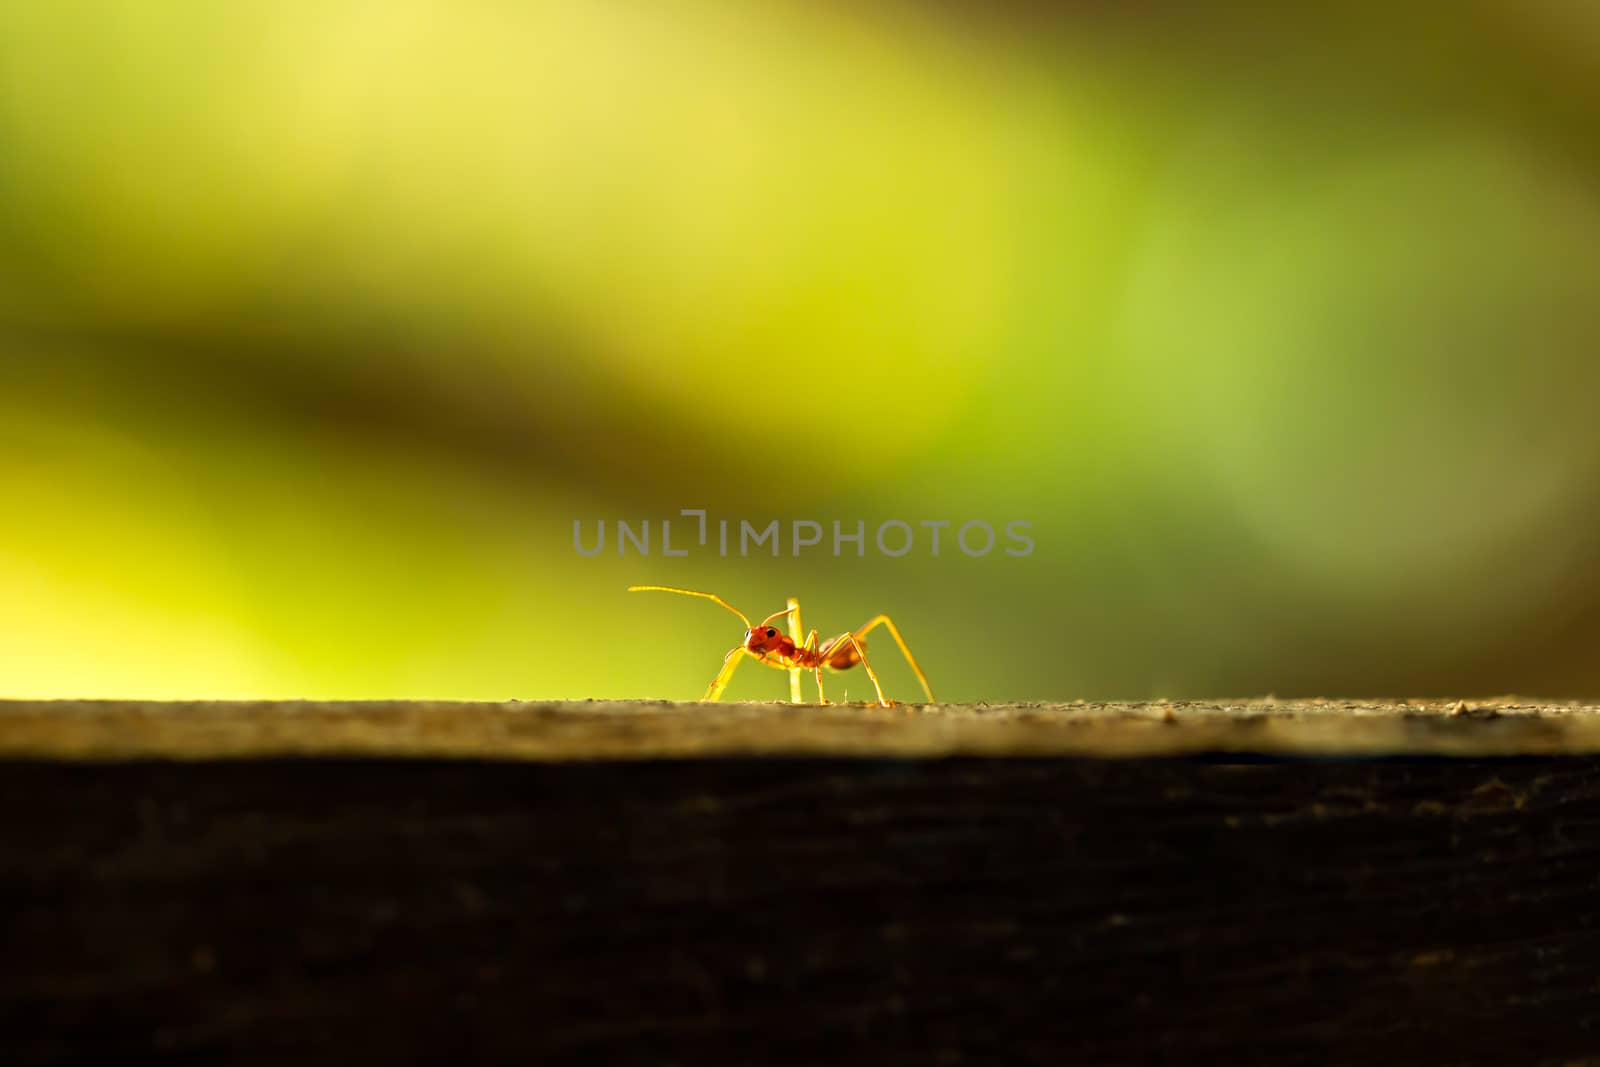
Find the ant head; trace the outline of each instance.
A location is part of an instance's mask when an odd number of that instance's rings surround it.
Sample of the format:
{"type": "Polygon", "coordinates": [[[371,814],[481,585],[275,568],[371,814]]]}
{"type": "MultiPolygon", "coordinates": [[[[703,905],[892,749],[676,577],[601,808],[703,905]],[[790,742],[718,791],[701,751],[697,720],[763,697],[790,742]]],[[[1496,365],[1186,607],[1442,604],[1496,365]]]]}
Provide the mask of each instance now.
{"type": "Polygon", "coordinates": [[[776,650],[783,639],[779,630],[764,624],[752,628],[746,631],[744,645],[747,650],[755,654],[760,655],[776,650]]]}
{"type": "Polygon", "coordinates": [[[745,634],[744,647],[753,654],[762,655],[776,651],[786,643],[787,639],[782,632],[771,625],[774,621],[795,611],[792,607],[783,611],[774,613],[755,626],[750,627],[745,634]]]}

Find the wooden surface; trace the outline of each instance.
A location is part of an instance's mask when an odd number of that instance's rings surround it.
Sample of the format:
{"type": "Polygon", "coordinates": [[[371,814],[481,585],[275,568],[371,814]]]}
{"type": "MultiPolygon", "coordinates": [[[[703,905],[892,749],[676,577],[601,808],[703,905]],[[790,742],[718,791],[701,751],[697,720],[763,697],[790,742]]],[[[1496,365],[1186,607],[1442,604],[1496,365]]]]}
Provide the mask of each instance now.
{"type": "Polygon", "coordinates": [[[0,705],[0,1063],[119,1062],[153,1054],[184,1062],[895,1063],[1597,1063],[1600,1059],[1600,761],[1593,708],[1423,706],[1241,705],[894,710],[644,705],[0,705]]]}
{"type": "Polygon", "coordinates": [[[784,756],[899,758],[1026,755],[1146,758],[1215,753],[1297,756],[1510,756],[1600,754],[1600,706],[1517,702],[1288,702],[915,706],[886,709],[868,705],[706,704],[626,701],[471,703],[433,702],[258,703],[0,702],[0,757],[111,760],[150,758],[192,760],[297,756],[419,757],[524,760],[569,760],[784,756]]]}

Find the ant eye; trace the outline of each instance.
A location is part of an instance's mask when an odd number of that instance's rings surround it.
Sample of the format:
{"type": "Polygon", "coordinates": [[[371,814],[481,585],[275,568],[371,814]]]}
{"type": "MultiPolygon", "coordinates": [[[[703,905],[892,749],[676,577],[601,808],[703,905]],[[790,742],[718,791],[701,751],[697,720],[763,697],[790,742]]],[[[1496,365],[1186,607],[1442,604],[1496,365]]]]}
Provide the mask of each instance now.
{"type": "Polygon", "coordinates": [[[776,636],[776,630],[772,628],[768,628],[766,631],[766,636],[769,638],[776,636]]]}

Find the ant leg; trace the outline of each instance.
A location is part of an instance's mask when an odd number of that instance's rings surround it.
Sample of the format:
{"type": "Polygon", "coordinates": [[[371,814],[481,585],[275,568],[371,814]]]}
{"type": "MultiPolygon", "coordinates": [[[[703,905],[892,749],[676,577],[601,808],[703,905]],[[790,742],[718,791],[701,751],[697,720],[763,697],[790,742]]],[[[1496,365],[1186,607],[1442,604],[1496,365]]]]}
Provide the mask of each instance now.
{"type": "MultiPolygon", "coordinates": [[[[800,606],[798,600],[792,597],[787,600],[789,611],[789,622],[790,638],[797,646],[801,644],[803,629],[801,623],[800,606]]],[[[791,703],[798,704],[802,702],[801,682],[800,678],[801,672],[799,668],[790,668],[789,673],[791,703]]]]}
{"type": "Polygon", "coordinates": [[[873,628],[882,625],[888,629],[921,684],[929,703],[936,702],[926,677],[902,637],[896,626],[887,615],[879,614],[862,627],[854,632],[853,637],[857,639],[857,648],[860,649],[860,640],[873,628]]]}
{"type": "Polygon", "coordinates": [[[745,657],[745,647],[741,645],[731,650],[724,658],[724,664],[702,697],[700,702],[716,702],[720,699],[734,672],[745,657]]]}
{"type": "MultiPolygon", "coordinates": [[[[772,613],[761,621],[760,628],[768,627],[773,620],[786,615],[790,617],[790,632],[792,641],[799,642],[799,632],[794,620],[799,611],[798,601],[789,597],[788,606],[784,610],[772,613]]],[[[791,703],[801,703],[801,697],[798,667],[791,667],[787,669],[790,676],[791,703]]],[[[763,653],[758,657],[765,661],[767,655],[763,653]]]]}
{"type": "Polygon", "coordinates": [[[862,644],[853,633],[846,633],[841,635],[832,642],[830,647],[836,650],[846,641],[850,642],[855,649],[860,662],[872,683],[877,693],[880,706],[887,707],[893,706],[894,702],[887,699],[884,695],[878,678],[871,666],[865,654],[862,644]]]}
{"type": "MultiPolygon", "coordinates": [[[[822,661],[820,656],[813,670],[818,692],[818,703],[825,706],[829,703],[825,696],[822,678],[822,661]]],[[[815,652],[818,647],[818,631],[813,629],[806,639],[803,649],[808,652],[815,652]]]]}

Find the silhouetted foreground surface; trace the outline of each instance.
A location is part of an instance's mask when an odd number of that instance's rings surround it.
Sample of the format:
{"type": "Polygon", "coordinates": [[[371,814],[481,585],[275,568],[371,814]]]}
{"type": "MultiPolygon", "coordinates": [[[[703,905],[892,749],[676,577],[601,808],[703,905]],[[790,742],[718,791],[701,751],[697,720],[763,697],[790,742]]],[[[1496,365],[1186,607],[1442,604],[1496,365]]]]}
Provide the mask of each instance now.
{"type": "Polygon", "coordinates": [[[657,1063],[1568,1063],[1600,1056],[1600,710],[1272,704],[898,710],[636,704],[64,705],[0,703],[0,1061],[23,1064],[134,1058],[305,1064],[439,1059],[657,1063]]]}

